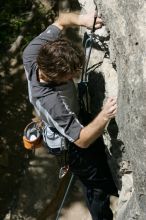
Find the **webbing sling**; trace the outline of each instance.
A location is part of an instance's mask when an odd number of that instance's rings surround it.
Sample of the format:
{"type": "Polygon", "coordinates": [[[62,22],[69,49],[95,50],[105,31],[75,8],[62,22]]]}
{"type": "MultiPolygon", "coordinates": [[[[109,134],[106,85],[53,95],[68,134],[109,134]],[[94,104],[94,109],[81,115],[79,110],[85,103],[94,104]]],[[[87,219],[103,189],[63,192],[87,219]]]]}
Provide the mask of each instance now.
{"type": "MultiPolygon", "coordinates": [[[[80,109],[81,113],[85,110],[88,112],[89,108],[88,101],[88,66],[90,58],[92,47],[94,39],[95,26],[97,17],[98,15],[97,6],[95,3],[96,7],[96,11],[95,13],[93,26],[91,32],[88,39],[87,37],[86,39],[86,34],[85,32],[84,39],[86,40],[83,40],[83,45],[85,49],[86,60],[82,71],[81,80],[78,84],[79,100],[80,109]],[[88,49],[88,53],[87,52],[87,47],[88,49]],[[89,48],[88,48],[88,44],[89,44],[89,48]],[[85,45],[84,43],[85,41],[85,45]]],[[[56,219],[54,220],[59,220],[59,217],[63,206],[70,188],[74,178],[74,174],[72,174],[68,185],[63,198],[60,206],[58,210],[56,219]]]]}

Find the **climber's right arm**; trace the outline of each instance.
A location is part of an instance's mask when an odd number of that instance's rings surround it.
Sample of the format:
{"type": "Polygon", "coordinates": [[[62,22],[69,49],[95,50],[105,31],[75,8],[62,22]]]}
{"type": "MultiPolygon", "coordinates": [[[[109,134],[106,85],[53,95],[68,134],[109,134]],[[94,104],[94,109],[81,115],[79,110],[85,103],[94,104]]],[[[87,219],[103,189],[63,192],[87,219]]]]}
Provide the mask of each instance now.
{"type": "Polygon", "coordinates": [[[114,118],[116,114],[117,110],[117,105],[116,98],[109,98],[103,107],[102,111],[97,115],[93,121],[83,128],[81,129],[79,139],[74,142],[75,144],[76,145],[81,148],[88,148],[98,137],[102,135],[103,132],[105,127],[111,118],[114,118]]]}

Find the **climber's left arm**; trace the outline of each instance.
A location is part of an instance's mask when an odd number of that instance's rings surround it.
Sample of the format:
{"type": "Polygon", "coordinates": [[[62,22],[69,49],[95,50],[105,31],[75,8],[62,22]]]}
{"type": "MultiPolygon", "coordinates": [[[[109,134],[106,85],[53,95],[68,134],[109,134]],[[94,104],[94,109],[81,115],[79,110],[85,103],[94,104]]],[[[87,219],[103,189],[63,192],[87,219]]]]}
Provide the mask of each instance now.
{"type": "MultiPolygon", "coordinates": [[[[66,27],[77,25],[75,26],[83,26],[88,28],[92,28],[93,26],[94,21],[94,17],[96,16],[95,12],[91,12],[93,13],[82,14],[82,15],[75,13],[61,13],[57,19],[53,24],[54,25],[58,27],[58,28],[62,30],[63,29],[66,27]]],[[[98,17],[96,19],[95,27],[96,29],[101,28],[101,27],[103,23],[102,19],[98,17]]]]}

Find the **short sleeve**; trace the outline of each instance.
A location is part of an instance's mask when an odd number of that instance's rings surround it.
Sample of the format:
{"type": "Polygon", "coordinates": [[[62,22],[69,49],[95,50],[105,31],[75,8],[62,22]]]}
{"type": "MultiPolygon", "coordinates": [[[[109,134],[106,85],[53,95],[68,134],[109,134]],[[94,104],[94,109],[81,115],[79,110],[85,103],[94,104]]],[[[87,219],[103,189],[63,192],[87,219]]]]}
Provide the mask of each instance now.
{"type": "Polygon", "coordinates": [[[58,132],[68,139],[70,142],[74,142],[79,138],[80,132],[83,127],[81,123],[79,121],[75,113],[70,110],[69,107],[64,101],[58,93],[55,93],[37,100],[36,102],[36,106],[43,117],[43,119],[47,122],[48,126],[52,127],[52,126],[56,128],[58,132]]]}

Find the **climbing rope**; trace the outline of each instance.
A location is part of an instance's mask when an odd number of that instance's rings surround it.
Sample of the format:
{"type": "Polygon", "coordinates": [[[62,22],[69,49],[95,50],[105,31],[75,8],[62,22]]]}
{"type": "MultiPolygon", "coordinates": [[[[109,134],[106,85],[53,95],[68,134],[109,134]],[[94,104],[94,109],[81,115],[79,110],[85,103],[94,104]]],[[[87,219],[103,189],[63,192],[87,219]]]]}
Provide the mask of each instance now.
{"type": "Polygon", "coordinates": [[[62,201],[57,213],[56,219],[54,220],[59,220],[59,217],[63,206],[67,196],[72,183],[74,178],[74,174],[72,174],[70,179],[66,190],[62,201]]]}

